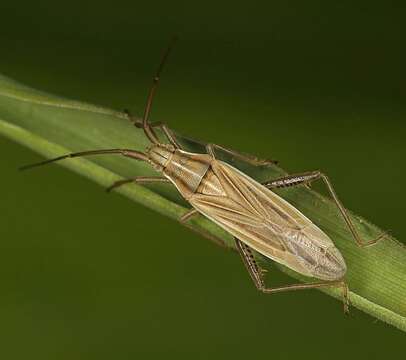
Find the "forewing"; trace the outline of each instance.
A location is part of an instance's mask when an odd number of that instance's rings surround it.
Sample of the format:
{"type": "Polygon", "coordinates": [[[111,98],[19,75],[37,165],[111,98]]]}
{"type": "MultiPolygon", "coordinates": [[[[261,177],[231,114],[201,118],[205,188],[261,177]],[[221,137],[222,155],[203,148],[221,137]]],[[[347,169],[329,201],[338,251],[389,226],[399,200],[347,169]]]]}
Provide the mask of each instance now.
{"type": "Polygon", "coordinates": [[[262,219],[263,221],[272,225],[276,229],[282,232],[287,229],[294,229],[299,230],[311,224],[311,221],[295,208],[279,196],[264,186],[228,164],[220,161],[217,161],[212,164],[212,168],[220,180],[225,192],[229,198],[242,205],[248,211],[262,219]]]}
{"type": "Polygon", "coordinates": [[[230,233],[260,253],[292,268],[304,274],[310,275],[309,270],[304,263],[290,245],[291,236],[287,235],[301,233],[303,229],[313,224],[306,217],[279,196],[231,166],[223,162],[213,161],[212,170],[218,178],[223,190],[221,196],[196,193],[188,201],[200,212],[230,233]]]}
{"type": "Polygon", "coordinates": [[[222,188],[221,195],[216,195],[204,193],[196,193],[188,200],[196,209],[238,238],[257,249],[265,247],[270,250],[275,249],[281,252],[285,251],[286,247],[283,243],[283,232],[287,229],[296,229],[300,226],[283,207],[287,205],[288,209],[293,207],[278,196],[241,172],[226,163],[214,160],[211,165],[211,171],[222,188]]]}
{"type": "Polygon", "coordinates": [[[190,203],[200,212],[235,236],[249,245],[260,251],[259,247],[264,247],[272,249],[276,249],[283,252],[285,248],[281,241],[275,235],[277,232],[264,222],[263,218],[252,212],[247,209],[242,202],[237,202],[229,197],[197,194],[190,199],[190,203]]]}

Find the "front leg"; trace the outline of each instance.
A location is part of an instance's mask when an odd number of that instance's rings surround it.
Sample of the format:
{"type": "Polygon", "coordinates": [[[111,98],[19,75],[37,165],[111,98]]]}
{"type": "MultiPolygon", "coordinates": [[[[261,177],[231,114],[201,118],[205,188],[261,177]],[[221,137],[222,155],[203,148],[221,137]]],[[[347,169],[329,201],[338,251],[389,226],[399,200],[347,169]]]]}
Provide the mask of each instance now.
{"type": "MultiPolygon", "coordinates": [[[[166,124],[159,122],[157,122],[150,125],[150,128],[157,128],[161,130],[163,132],[167,139],[175,148],[183,150],[183,148],[177,140],[175,135],[174,134],[171,129],[168,128],[166,124]]],[[[138,128],[143,128],[143,124],[142,121],[137,119],[136,117],[132,116],[128,110],[124,110],[124,112],[132,123],[138,128]]]]}
{"type": "MultiPolygon", "coordinates": [[[[210,148],[210,152],[207,152],[213,156],[216,150],[222,151],[242,161],[254,166],[266,166],[278,164],[278,160],[260,159],[254,156],[248,154],[244,154],[217,144],[207,144],[205,148],[210,148]]],[[[157,122],[150,125],[151,128],[157,128],[161,130],[164,134],[169,142],[176,148],[184,150],[180,143],[177,140],[176,136],[171,129],[170,130],[165,123],[157,122]]],[[[131,115],[128,110],[123,110],[132,123],[138,128],[142,128],[142,121],[131,115]]]]}

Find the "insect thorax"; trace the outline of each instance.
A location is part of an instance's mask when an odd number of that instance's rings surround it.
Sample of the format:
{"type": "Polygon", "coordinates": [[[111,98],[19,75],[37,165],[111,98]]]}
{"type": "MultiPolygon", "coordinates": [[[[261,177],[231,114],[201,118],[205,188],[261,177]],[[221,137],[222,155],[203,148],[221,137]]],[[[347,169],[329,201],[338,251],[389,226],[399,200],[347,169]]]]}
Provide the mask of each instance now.
{"type": "Polygon", "coordinates": [[[157,144],[149,147],[146,152],[148,156],[150,164],[158,171],[162,172],[167,165],[171,160],[176,149],[172,145],[166,144],[157,144]]]}
{"type": "Polygon", "coordinates": [[[165,164],[162,171],[166,177],[170,179],[178,189],[183,196],[187,199],[196,192],[210,167],[212,159],[208,154],[199,154],[191,153],[180,150],[175,150],[172,155],[165,164]]]}

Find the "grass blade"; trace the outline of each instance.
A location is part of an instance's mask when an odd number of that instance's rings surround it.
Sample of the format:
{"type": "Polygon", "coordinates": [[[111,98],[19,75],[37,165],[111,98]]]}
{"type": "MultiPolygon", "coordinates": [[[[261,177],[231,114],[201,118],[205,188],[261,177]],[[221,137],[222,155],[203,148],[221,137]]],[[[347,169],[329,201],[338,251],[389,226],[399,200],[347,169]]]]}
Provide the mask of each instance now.
{"type": "MultiPolygon", "coordinates": [[[[70,100],[47,94],[24,86],[6,77],[0,76],[0,133],[35,151],[48,158],[61,155],[68,152],[104,148],[122,147],[142,150],[149,144],[142,131],[133,127],[123,113],[85,103],[70,100]]],[[[329,234],[345,257],[348,267],[348,280],[350,288],[350,299],[353,305],[365,312],[402,330],[406,331],[406,248],[389,235],[376,246],[365,249],[358,248],[354,242],[334,204],[327,198],[312,190],[302,187],[280,190],[281,195],[301,210],[318,225],[329,234]]],[[[154,175],[153,169],[146,164],[117,156],[73,159],[61,162],[62,165],[93,180],[103,186],[109,186],[113,181],[139,173],[143,175],[154,175]]],[[[162,187],[147,188],[139,185],[131,185],[120,188],[119,192],[131,199],[174,219],[178,219],[187,209],[187,205],[174,188],[162,187]]],[[[255,168],[231,158],[226,154],[221,154],[221,158],[228,161],[258,180],[263,180],[280,176],[286,173],[277,166],[255,168]]],[[[203,231],[220,238],[230,247],[234,247],[233,238],[207,219],[197,218],[191,221],[192,228],[199,232],[203,231]]],[[[380,229],[362,218],[352,214],[351,216],[362,237],[367,241],[376,237],[382,233],[380,229]]],[[[180,141],[189,151],[204,152],[204,146],[197,142],[180,136],[180,141]]],[[[306,281],[302,276],[278,265],[281,269],[295,278],[306,281]]],[[[335,297],[340,297],[339,291],[332,289],[323,291],[335,297]]]]}

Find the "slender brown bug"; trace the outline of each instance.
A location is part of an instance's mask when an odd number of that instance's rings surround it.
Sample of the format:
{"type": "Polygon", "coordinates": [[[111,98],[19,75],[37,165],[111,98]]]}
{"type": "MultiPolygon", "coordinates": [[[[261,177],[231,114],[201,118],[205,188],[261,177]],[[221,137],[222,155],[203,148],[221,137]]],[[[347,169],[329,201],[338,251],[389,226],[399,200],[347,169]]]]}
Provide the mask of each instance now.
{"type": "Polygon", "coordinates": [[[106,154],[118,154],[151,164],[162,176],[150,177],[140,176],[115,182],[108,190],[129,183],[165,182],[172,183],[186,200],[191,204],[192,208],[179,219],[184,223],[193,216],[201,214],[214,222],[234,236],[237,248],[241,255],[244,263],[257,288],[264,293],[272,293],[293,290],[336,286],[342,288],[345,312],[347,311],[348,295],[348,288],[344,278],[347,269],[343,257],[330,238],[309,219],[272,190],[277,188],[305,184],[320,179],[324,182],[357,244],[361,247],[371,245],[380,239],[383,235],[372,241],[364,243],[357,232],[343,205],[338,198],[327,176],[318,171],[297,174],[259,183],[231,165],[216,158],[216,150],[221,149],[251,164],[262,165],[267,162],[246,156],[214,144],[207,144],[205,154],[192,153],[183,150],[172,131],[163,124],[150,124],[148,121],[152,103],[163,66],[171,49],[170,45],[166,50],[160,63],[149,92],[142,123],[133,120],[135,125],[143,128],[145,135],[152,142],[145,152],[128,149],[110,149],[92,150],[72,153],[23,167],[22,170],[69,158],[106,154]],[[261,270],[254,259],[253,250],[290,268],[301,274],[321,280],[313,283],[296,284],[273,288],[266,287],[261,270]],[[170,144],[160,143],[153,127],[159,127],[166,136],[170,144]]]}

